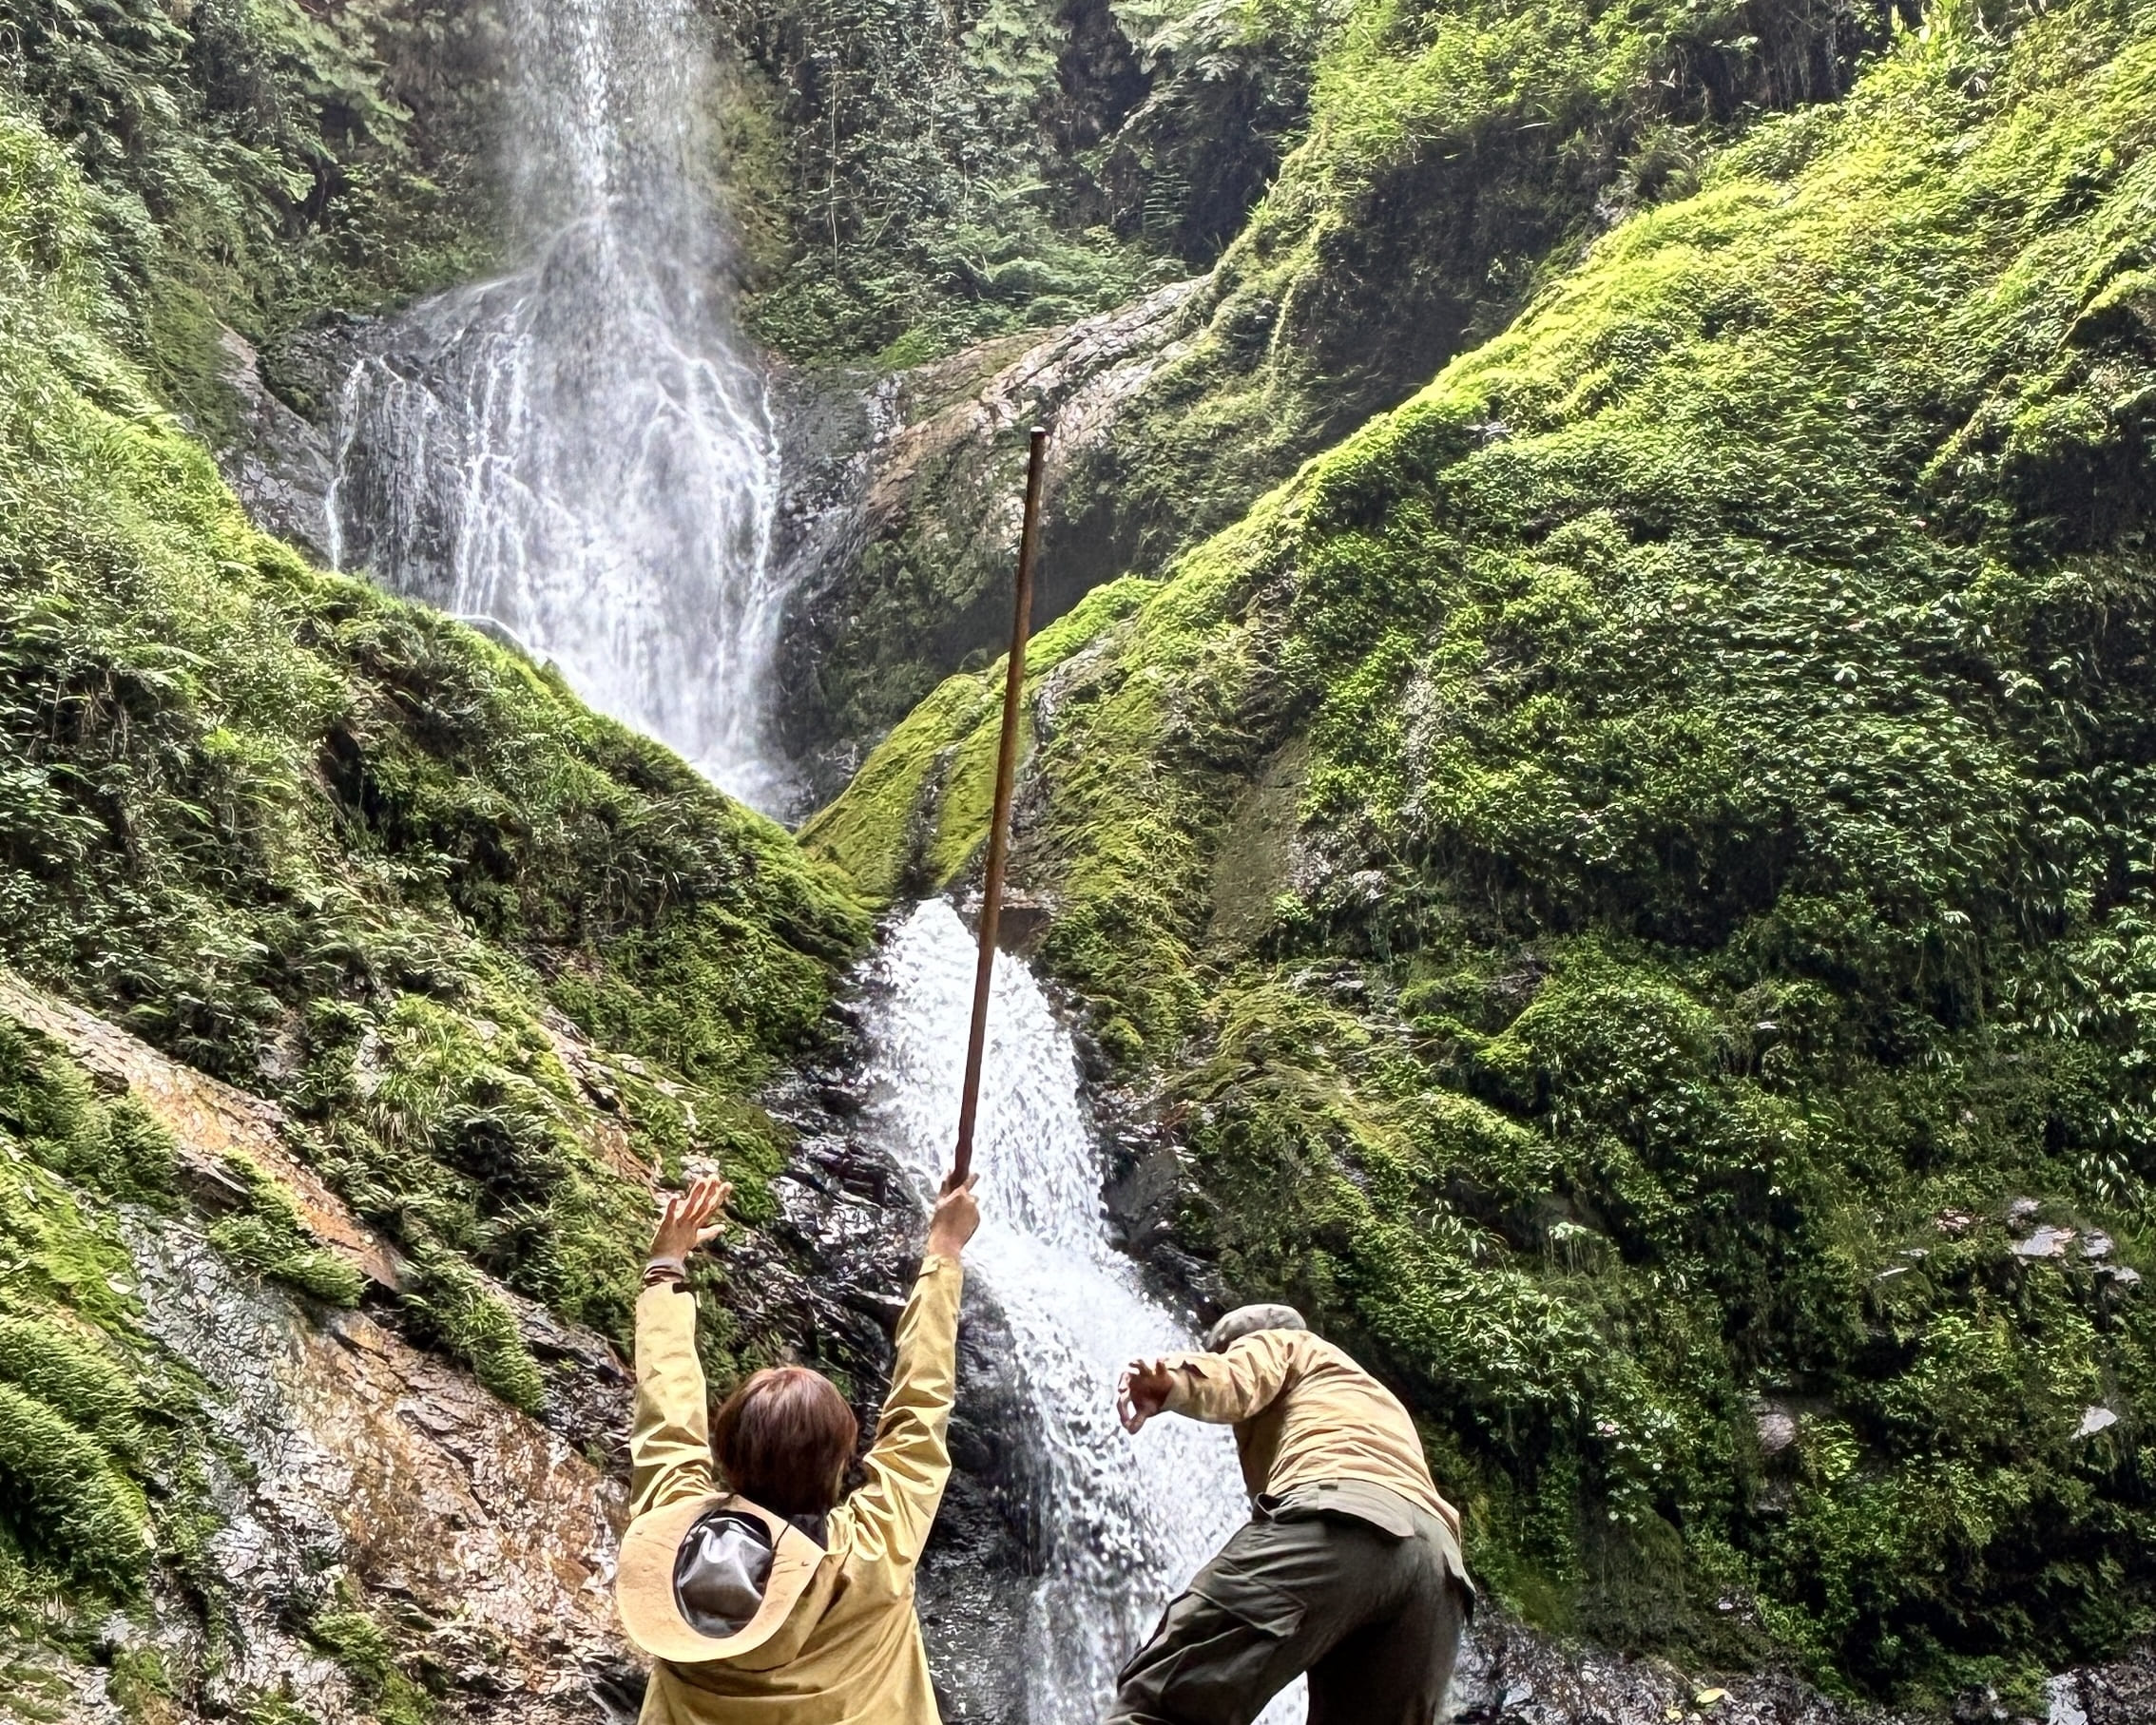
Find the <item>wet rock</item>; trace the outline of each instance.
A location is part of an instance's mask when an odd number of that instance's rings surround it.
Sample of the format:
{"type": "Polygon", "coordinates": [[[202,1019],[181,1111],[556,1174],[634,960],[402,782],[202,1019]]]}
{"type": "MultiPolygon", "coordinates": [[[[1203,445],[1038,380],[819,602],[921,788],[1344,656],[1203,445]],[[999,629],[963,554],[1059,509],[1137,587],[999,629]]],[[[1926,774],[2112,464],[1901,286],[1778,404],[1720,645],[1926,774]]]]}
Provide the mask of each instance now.
{"type": "Polygon", "coordinates": [[[2156,1717],[2156,1652],[2145,1650],[2128,1658],[2109,1665],[2077,1670],[2053,1677],[2048,1686],[2049,1725],[2143,1725],[2156,1717]]]}
{"type": "Polygon", "coordinates": [[[1761,1455],[1772,1456],[1787,1450],[1796,1443],[1799,1433],[1799,1422],[1790,1410],[1769,1403],[1761,1407],[1756,1413],[1758,1438],[1761,1455]]]}
{"type": "Polygon", "coordinates": [[[257,352],[239,333],[226,327],[220,332],[219,343],[224,366],[223,377],[238,408],[238,432],[217,454],[220,469],[254,522],[266,531],[291,542],[317,562],[328,563],[333,538],[326,502],[336,474],[330,436],[272,393],[263,378],[257,352]]]}
{"type": "Polygon", "coordinates": [[[2031,1259],[2053,1259],[2065,1256],[2068,1246],[2077,1237],[2077,1231],[2069,1228],[2045,1226],[2035,1229],[2028,1237],[2014,1242],[2010,1249],[2014,1255],[2031,1259]]]}
{"type": "Polygon", "coordinates": [[[2118,1424],[2119,1415],[2114,1411],[2102,1406],[2092,1405],[2085,1409],[2074,1435],[2078,1439],[2084,1439],[2097,1434],[2118,1424]]]}
{"type": "MultiPolygon", "coordinates": [[[[444,1719],[589,1720],[595,1683],[635,1660],[613,1625],[609,1583],[626,1498],[556,1435],[498,1402],[458,1367],[414,1349],[362,1313],[340,1313],[322,1325],[284,1294],[236,1272],[191,1224],[147,1215],[123,1222],[148,1332],[194,1371],[217,1443],[200,1456],[219,1520],[206,1558],[223,1591],[232,1644],[188,1714],[226,1712],[250,1694],[285,1693],[322,1725],[346,1725],[368,1716],[346,1674],[297,1627],[347,1585],[366,1598],[395,1601],[401,1654],[436,1676],[444,1719]]],[[[102,1722],[120,1718],[99,1674],[85,1674],[67,1717],[102,1722]]],[[[191,1613],[179,1600],[159,1602],[156,1634],[184,1634],[191,1613]]]]}
{"type": "Polygon", "coordinates": [[[2024,1231],[2032,1226],[2040,1209],[2038,1199],[2027,1197],[2017,1197],[2009,1202],[2004,1216],[2009,1229],[2018,1232],[2024,1231]]]}
{"type": "Polygon", "coordinates": [[[867,745],[969,655],[1000,653],[1010,628],[1009,584],[1017,547],[1025,460],[1023,430],[1036,421],[1050,428],[1035,627],[1060,615],[1088,591],[1129,566],[1132,546],[1101,542],[1075,523],[1092,497],[1064,488],[1107,442],[1120,416],[1194,339],[1185,316],[1205,284],[1195,278],[1160,288],[1126,305],[1051,331],[1000,338],[891,378],[856,373],[782,378],[774,405],[787,461],[773,555],[788,598],[776,677],[778,736],[813,782],[813,803],[835,794],[858,764],[867,745]]]}
{"type": "Polygon", "coordinates": [[[1719,1725],[1852,1725],[1859,1718],[1884,1725],[1881,1715],[1841,1709],[1790,1675],[1772,1672],[1702,1681],[1663,1661],[1563,1646],[1530,1631],[1495,1610],[1483,1611],[1464,1641],[1452,1693],[1452,1714],[1458,1725],[1671,1725],[1675,1720],[1710,1719],[1719,1725]]]}

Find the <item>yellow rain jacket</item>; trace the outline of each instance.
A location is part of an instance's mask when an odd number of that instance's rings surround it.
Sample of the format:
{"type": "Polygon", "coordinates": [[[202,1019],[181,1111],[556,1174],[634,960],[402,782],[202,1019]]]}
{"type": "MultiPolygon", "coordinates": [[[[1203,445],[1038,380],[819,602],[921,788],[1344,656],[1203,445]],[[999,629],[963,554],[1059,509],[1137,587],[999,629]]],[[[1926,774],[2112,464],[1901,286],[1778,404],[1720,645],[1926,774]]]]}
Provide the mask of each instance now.
{"type": "MultiPolygon", "coordinates": [[[[824,1558],[787,1620],[770,1640],[737,1658],[692,1664],[656,1663],[641,1716],[644,1725],[940,1725],[914,1600],[915,1570],[950,1472],[946,1434],[954,1393],[956,1332],[963,1275],[957,1261],[928,1256],[898,1325],[894,1376],[866,1465],[867,1482],[834,1509],[826,1522],[824,1558]]],[[[709,1445],[707,1390],[694,1346],[695,1299],[672,1287],[652,1287],[639,1297],[631,1516],[718,1490],[709,1445]]]]}
{"type": "Polygon", "coordinates": [[[1318,1483],[1352,1481],[1380,1485],[1436,1516],[1458,1537],[1459,1514],[1437,1493],[1413,1419],[1396,1398],[1346,1352],[1309,1331],[1275,1329],[1244,1335],[1221,1353],[1186,1352],[1167,1357],[1173,1378],[1166,1409],[1205,1422],[1233,1424],[1245,1484],[1253,1498],[1264,1494],[1284,1498],[1318,1483]]]}

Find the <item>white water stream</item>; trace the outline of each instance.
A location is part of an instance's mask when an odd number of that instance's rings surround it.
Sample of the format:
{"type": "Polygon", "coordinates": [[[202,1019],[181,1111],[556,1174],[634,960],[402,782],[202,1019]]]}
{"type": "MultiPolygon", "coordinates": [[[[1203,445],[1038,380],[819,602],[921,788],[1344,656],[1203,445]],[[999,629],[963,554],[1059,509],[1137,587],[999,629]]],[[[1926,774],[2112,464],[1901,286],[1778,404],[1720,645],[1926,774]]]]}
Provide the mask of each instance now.
{"type": "Polygon", "coordinates": [[[698,124],[710,60],[692,0],[507,0],[517,132],[506,151],[516,223],[528,259],[514,274],[425,300],[397,321],[349,374],[337,412],[337,473],[328,499],[332,560],[462,616],[487,620],[562,671],[592,704],[664,740],[724,788],[766,809],[783,805],[788,788],[770,764],[762,726],[781,604],[770,557],[778,467],[760,369],[735,337],[725,298],[726,258],[698,124]]]}
{"type": "MultiPolygon", "coordinates": [[[[1171,1417],[1154,1421],[1134,1439],[1123,1434],[1112,1409],[1117,1371],[1130,1356],[1193,1347],[1190,1332],[1147,1294],[1135,1264],[1108,1239],[1097,1129],[1085,1102],[1073,1042],[1028,968],[1007,956],[997,959],[976,1148],[982,1224],[968,1263],[1006,1316],[1031,1430],[1012,1437],[1031,1445],[1049,1545],[1023,1652],[1030,1725],[1094,1725],[1111,1696],[1115,1670],[1151,1629],[1163,1605],[1249,1514],[1229,1432],[1171,1417]]],[[[868,1121],[928,1199],[946,1169],[955,1133],[976,953],[973,938],[946,900],[930,899],[890,933],[876,964],[868,1121]]],[[[1290,1725],[1303,1716],[1299,1684],[1265,1714],[1265,1725],[1290,1725]]]]}

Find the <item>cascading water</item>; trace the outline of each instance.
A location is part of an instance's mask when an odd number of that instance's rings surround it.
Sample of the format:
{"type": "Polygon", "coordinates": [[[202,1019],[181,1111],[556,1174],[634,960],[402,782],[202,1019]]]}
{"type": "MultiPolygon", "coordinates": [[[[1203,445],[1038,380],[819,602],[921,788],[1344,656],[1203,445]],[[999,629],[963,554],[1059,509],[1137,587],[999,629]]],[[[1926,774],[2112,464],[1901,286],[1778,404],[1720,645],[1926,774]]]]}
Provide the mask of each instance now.
{"type": "Polygon", "coordinates": [[[505,629],[536,657],[550,658],[592,704],[665,741],[726,789],[768,810],[784,806],[789,791],[764,749],[765,685],[781,611],[770,553],[778,466],[760,369],[740,352],[726,307],[723,229],[699,166],[705,50],[692,0],[510,0],[505,36],[512,46],[517,129],[508,153],[515,216],[530,258],[515,274],[426,300],[388,329],[349,374],[337,409],[336,477],[328,498],[333,563],[368,569],[388,587],[505,629]]]}
{"type": "MultiPolygon", "coordinates": [[[[1013,1345],[1012,1369],[1032,1421],[1026,1435],[1047,1544],[1024,1651],[1029,1725],[1093,1725],[1112,1692],[1115,1669],[1152,1626],[1164,1603],[1249,1513],[1229,1433],[1172,1417],[1153,1422],[1134,1440],[1121,1433],[1111,1404],[1119,1368],[1131,1356],[1192,1347],[1189,1331],[1146,1294],[1135,1264],[1107,1238],[1098,1136],[1085,1102],[1073,1042],[1025,965],[998,957],[975,1152],[983,1222],[968,1261],[1004,1314],[1013,1345]]],[[[976,952],[972,938],[947,901],[927,900],[890,933],[876,965],[868,1121],[927,1197],[945,1172],[955,1132],[976,952]]],[[[1265,1714],[1266,1725],[1292,1725],[1303,1715],[1299,1686],[1265,1714]]]]}

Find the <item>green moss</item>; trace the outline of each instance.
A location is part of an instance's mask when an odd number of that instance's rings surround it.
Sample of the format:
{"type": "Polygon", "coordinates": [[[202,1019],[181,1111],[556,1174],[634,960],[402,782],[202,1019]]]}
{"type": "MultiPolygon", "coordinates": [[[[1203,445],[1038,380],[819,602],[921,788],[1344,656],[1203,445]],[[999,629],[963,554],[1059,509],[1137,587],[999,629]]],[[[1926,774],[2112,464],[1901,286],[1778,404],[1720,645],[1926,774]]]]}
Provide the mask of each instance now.
{"type": "MultiPolygon", "coordinates": [[[[964,870],[984,839],[990,807],[1004,677],[999,668],[947,680],[902,721],[870,757],[841,795],[803,825],[799,838],[806,853],[832,862],[875,901],[942,887],[964,870]]],[[[1027,700],[1035,700],[1039,683],[1140,606],[1151,585],[1132,579],[1097,589],[1068,615],[1044,629],[1029,642],[1027,700]]]]}
{"type": "Polygon", "coordinates": [[[336,1659],[349,1675],[361,1700],[380,1725],[428,1725],[437,1715],[432,1696],[402,1668],[395,1640],[375,1618],[354,1606],[318,1612],[306,1621],[307,1638],[336,1659]]]}
{"type": "Polygon", "coordinates": [[[115,1198],[160,1203],[171,1201],[174,1145],[161,1124],[132,1097],[105,1098],[83,1071],[40,1035],[0,1018],[0,1125],[28,1144],[42,1164],[80,1184],[115,1198]]]}
{"type": "Polygon", "coordinates": [[[248,1209],[219,1220],[210,1228],[209,1240],[221,1252],[249,1270],[278,1281],[330,1306],[356,1307],[365,1290],[365,1279],[355,1266],[337,1253],[316,1244],[289,1193],[277,1181],[245,1158],[235,1153],[224,1157],[224,1170],[248,1191],[248,1209]]]}
{"type": "Polygon", "coordinates": [[[0,1379],[40,1401],[79,1431],[93,1435],[106,1448],[125,1457],[139,1451],[143,1444],[141,1394],[133,1376],[87,1327],[78,1328],[53,1316],[36,1317],[0,1314],[0,1379]]]}
{"type": "Polygon", "coordinates": [[[107,1695],[130,1725],[156,1725],[173,1715],[173,1683],[164,1657],[153,1647],[122,1647],[112,1654],[107,1680],[107,1695]]]}
{"type": "Polygon", "coordinates": [[[245,1696],[237,1711],[244,1725],[320,1725],[318,1720],[285,1695],[262,1693],[245,1696]]]}
{"type": "Polygon", "coordinates": [[[415,1278],[403,1298],[430,1338],[465,1362],[487,1388],[510,1406],[536,1413],[545,1398],[546,1382],[523,1339],[513,1312],[460,1257],[442,1248],[420,1245],[414,1253],[415,1278]]]}
{"type": "Polygon", "coordinates": [[[6,1483],[0,1535],[22,1548],[50,1554],[70,1581],[122,1597],[133,1595],[142,1585],[150,1555],[147,1514],[140,1489],[113,1466],[100,1446],[43,1401],[10,1384],[0,1384],[0,1480],[6,1483]]]}

